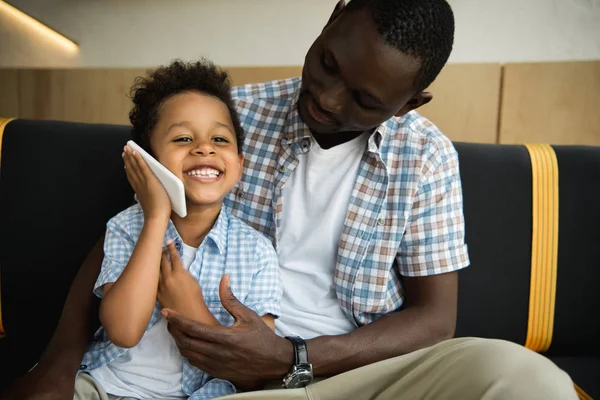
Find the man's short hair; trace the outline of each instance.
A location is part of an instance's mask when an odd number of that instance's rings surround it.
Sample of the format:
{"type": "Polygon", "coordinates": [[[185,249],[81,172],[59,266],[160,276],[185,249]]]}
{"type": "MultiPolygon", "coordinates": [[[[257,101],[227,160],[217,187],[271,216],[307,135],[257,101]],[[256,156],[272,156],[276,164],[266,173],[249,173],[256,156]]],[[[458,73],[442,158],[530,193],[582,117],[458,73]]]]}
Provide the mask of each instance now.
{"type": "Polygon", "coordinates": [[[449,58],[452,49],[454,36],[454,17],[450,5],[444,0],[353,0],[345,7],[348,11],[367,9],[371,15],[383,42],[401,52],[417,58],[421,63],[421,69],[415,80],[415,89],[419,92],[428,87],[435,79],[449,58]]]}
{"type": "Polygon", "coordinates": [[[206,59],[201,59],[195,62],[185,62],[177,60],[166,66],[162,66],[152,72],[146,77],[137,77],[129,92],[134,105],[129,114],[129,118],[132,125],[132,136],[134,141],[151,154],[150,141],[150,135],[158,120],[160,106],[169,98],[180,93],[197,92],[215,97],[224,103],[229,111],[235,132],[238,153],[242,152],[244,136],[243,130],[231,96],[231,86],[228,74],[206,59]]]}

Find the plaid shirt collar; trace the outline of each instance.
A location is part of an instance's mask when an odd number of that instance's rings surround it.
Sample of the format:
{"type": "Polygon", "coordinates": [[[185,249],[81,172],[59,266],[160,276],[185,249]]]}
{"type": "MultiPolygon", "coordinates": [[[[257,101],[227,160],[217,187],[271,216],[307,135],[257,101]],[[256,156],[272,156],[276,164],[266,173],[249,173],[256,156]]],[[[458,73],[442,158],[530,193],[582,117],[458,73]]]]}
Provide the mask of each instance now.
{"type": "MultiPolygon", "coordinates": [[[[227,241],[228,218],[226,210],[222,209],[221,210],[212,228],[206,236],[206,239],[211,240],[216,246],[220,255],[224,254],[226,249],[227,241]]],[[[165,238],[173,240],[178,251],[181,257],[183,256],[183,241],[172,221],[169,220],[165,238]]]]}

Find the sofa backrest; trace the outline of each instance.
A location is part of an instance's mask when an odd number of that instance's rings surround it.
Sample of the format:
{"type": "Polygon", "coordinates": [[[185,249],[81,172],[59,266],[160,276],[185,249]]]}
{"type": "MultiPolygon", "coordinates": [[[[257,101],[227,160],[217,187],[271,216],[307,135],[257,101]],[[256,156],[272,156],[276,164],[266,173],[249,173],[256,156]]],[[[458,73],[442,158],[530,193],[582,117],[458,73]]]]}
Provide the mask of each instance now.
{"type": "MultiPolygon", "coordinates": [[[[34,364],[54,330],[70,285],[84,258],[104,231],[108,219],[132,203],[133,195],[123,172],[122,149],[129,136],[129,127],[49,121],[15,120],[6,125],[2,141],[0,175],[0,235],[1,317],[7,336],[0,340],[0,359],[11,359],[13,373],[21,373],[34,364]]],[[[459,306],[457,336],[475,336],[501,338],[524,344],[528,327],[531,271],[532,221],[532,174],[529,154],[524,147],[457,143],[464,191],[466,234],[472,265],[460,272],[459,306]]],[[[559,169],[559,249],[554,334],[550,351],[562,354],[599,353],[600,325],[599,313],[600,303],[600,147],[555,147],[559,169]]]]}
{"type": "MultiPolygon", "coordinates": [[[[472,266],[460,272],[457,336],[476,336],[507,339],[525,345],[528,325],[531,282],[540,281],[539,272],[532,278],[532,162],[525,146],[494,145],[455,143],[459,155],[464,198],[466,237],[472,266]]],[[[553,355],[600,355],[600,147],[580,146],[553,146],[558,166],[558,261],[557,266],[553,334],[549,353],[553,355]]],[[[545,234],[550,227],[540,225],[539,230],[545,234]]],[[[542,291],[550,290],[546,285],[539,285],[542,291]]],[[[540,303],[540,308],[550,306],[540,303]]]]}

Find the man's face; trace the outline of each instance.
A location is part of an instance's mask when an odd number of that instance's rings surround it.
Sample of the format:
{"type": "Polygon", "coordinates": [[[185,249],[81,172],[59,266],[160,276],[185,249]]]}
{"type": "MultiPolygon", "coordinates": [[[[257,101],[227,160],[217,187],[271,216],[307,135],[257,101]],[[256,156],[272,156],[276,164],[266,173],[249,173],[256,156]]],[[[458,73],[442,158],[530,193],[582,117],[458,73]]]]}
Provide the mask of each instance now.
{"type": "Polygon", "coordinates": [[[319,134],[327,134],[343,132],[363,132],[376,127],[394,115],[401,115],[423,104],[415,95],[413,84],[420,68],[419,60],[400,52],[382,42],[370,15],[364,10],[336,14],[311,47],[306,56],[303,71],[302,89],[298,104],[300,116],[313,132],[319,134]]]}

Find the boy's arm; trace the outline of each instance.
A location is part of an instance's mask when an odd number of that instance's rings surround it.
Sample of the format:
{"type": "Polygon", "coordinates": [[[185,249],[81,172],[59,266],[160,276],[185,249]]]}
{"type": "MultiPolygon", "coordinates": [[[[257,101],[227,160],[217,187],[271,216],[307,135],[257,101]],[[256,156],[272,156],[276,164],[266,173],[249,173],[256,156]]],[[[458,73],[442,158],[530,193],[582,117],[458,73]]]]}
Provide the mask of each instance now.
{"type": "MultiPolygon", "coordinates": [[[[120,347],[134,347],[143,335],[150,320],[156,302],[160,271],[160,266],[163,242],[171,212],[171,203],[164,188],[138,153],[126,146],[123,156],[127,178],[137,195],[144,214],[144,224],[137,241],[133,238],[127,237],[135,246],[123,271],[113,284],[104,288],[100,310],[100,320],[111,342],[120,347]]],[[[117,238],[115,253],[121,266],[123,257],[130,245],[121,248],[117,241],[123,238],[117,238]]],[[[116,234],[127,234],[126,228],[116,234]]]]}
{"type": "Polygon", "coordinates": [[[72,400],[74,395],[74,380],[85,351],[91,340],[93,332],[97,329],[97,318],[98,305],[97,298],[91,293],[101,267],[103,256],[102,245],[104,241],[103,236],[96,244],[83,263],[71,286],[57,327],[54,334],[35,368],[14,382],[0,397],[3,400],[72,400]]]}
{"type": "Polygon", "coordinates": [[[162,307],[173,310],[186,317],[208,325],[221,326],[219,322],[211,313],[204,300],[201,288],[197,280],[185,269],[175,246],[173,242],[169,242],[162,256],[160,279],[158,287],[158,300],[162,307]],[[168,251],[170,259],[166,256],[168,251]]]}
{"type": "Polygon", "coordinates": [[[111,342],[120,347],[129,348],[135,346],[143,335],[152,315],[156,301],[160,269],[160,263],[164,236],[169,219],[147,219],[145,222],[132,254],[126,266],[116,282],[105,284],[100,309],[100,320],[111,342]]]}

